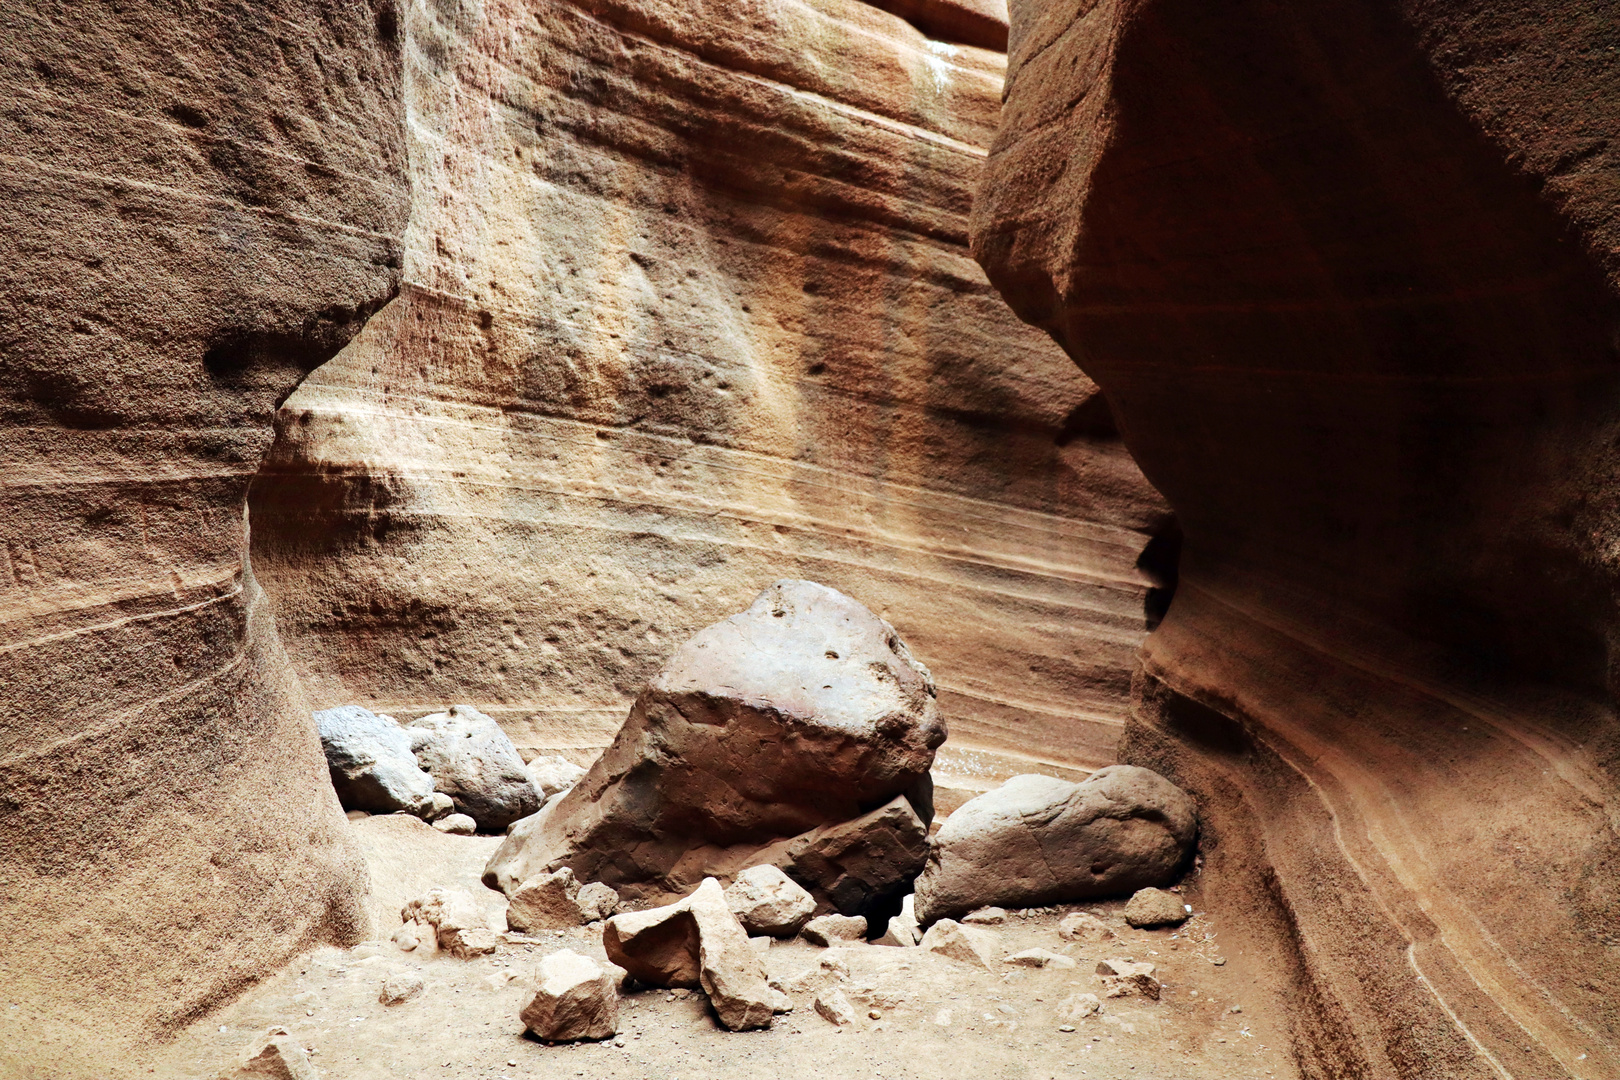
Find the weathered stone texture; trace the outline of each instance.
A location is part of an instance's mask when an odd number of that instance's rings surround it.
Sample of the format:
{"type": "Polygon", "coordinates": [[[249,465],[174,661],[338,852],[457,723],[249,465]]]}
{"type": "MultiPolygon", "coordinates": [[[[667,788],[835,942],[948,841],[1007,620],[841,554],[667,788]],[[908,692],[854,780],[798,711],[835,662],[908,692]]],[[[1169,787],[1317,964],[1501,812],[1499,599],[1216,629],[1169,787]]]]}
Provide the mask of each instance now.
{"type": "Polygon", "coordinates": [[[0,1012],[0,1075],[105,1076],[311,942],[359,937],[365,872],[344,824],[304,697],[248,562],[247,486],[272,438],[271,414],[305,374],[331,357],[396,289],[407,205],[401,85],[403,28],[391,3],[323,0],[92,4],[40,0],[0,10],[0,237],[0,702],[0,917],[9,929],[0,967],[10,1006],[0,1012]]]}
{"type": "Polygon", "coordinates": [[[1133,564],[1164,508],[1120,447],[1093,386],[1043,335],[1018,324],[966,252],[969,197],[997,116],[1004,58],[993,50],[929,40],[899,17],[855,0],[817,2],[496,0],[477,6],[411,5],[405,16],[414,204],[402,295],[347,351],[306,383],[282,411],[274,459],[255,488],[255,553],[291,650],[319,704],[356,701],[406,719],[465,699],[499,720],[521,747],[602,748],[673,646],[783,576],[819,580],[872,603],[941,671],[940,701],[956,740],[1095,765],[1111,760],[1149,584],[1133,564]]]}

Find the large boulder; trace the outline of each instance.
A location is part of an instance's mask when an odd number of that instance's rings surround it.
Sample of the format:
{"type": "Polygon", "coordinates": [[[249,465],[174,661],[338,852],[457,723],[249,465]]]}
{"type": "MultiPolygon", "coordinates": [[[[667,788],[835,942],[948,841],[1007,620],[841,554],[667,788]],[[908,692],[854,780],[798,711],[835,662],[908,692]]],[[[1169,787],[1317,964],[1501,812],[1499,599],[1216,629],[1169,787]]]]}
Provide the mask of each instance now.
{"type": "Polygon", "coordinates": [[[1168,883],[1189,856],[1197,833],[1197,813],[1192,798],[1153,771],[1133,766],[1109,766],[1077,784],[1041,775],[1021,775],[961,806],[943,824],[916,885],[916,918],[925,926],[943,918],[957,918],[986,905],[1028,907],[1130,893],[1144,887],[1168,883]]]}
{"type": "Polygon", "coordinates": [[[376,714],[360,706],[345,705],[313,713],[334,787],[345,810],[362,810],[374,813],[411,812],[427,816],[433,811],[434,778],[420,768],[412,749],[410,735],[393,718],[376,714]]]}
{"type": "Polygon", "coordinates": [[[505,891],[539,874],[570,866],[581,879],[608,882],[629,898],[683,893],[715,867],[735,864],[739,855],[828,825],[844,822],[924,787],[935,749],[946,739],[931,675],[911,654],[892,627],[843,593],[808,581],[786,580],[765,588],[746,611],[709,627],[685,643],[639,696],[613,744],[568,793],[513,831],[486,868],[485,883],[505,891]]]}
{"type": "Polygon", "coordinates": [[[417,762],[431,773],[435,788],[451,797],[457,811],[473,818],[481,832],[500,832],[519,819],[537,812],[543,801],[515,746],[493,719],[469,705],[453,705],[448,711],[421,717],[407,726],[417,762]]]}
{"type": "Polygon", "coordinates": [[[768,986],[762,961],[749,942],[748,934],[730,910],[719,882],[709,877],[690,895],[669,906],[614,916],[604,926],[603,945],[609,959],[638,979],[654,986],[700,988],[707,994],[721,1024],[732,1031],[769,1027],[774,1013],[789,1011],[793,1005],[786,995],[768,986]]]}

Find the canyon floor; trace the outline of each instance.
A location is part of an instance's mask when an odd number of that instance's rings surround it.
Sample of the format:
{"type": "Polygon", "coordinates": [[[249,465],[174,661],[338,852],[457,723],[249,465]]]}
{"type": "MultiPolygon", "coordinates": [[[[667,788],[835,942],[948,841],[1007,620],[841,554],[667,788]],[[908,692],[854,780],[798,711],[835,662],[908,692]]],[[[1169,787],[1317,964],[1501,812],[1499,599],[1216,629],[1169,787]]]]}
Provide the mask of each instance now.
{"type": "Polygon", "coordinates": [[[283,1026],[308,1049],[324,1080],[454,1080],[489,1077],[582,1077],[648,1080],[722,1080],[774,1076],[932,1080],[941,1077],[982,1077],[1000,1080],[1183,1078],[1297,1078],[1288,1044],[1279,987],[1266,978],[1266,958],[1223,934],[1203,912],[1196,876],[1183,883],[1181,893],[1197,914],[1178,930],[1138,931],[1123,923],[1123,900],[1012,913],[994,929],[1005,955],[1037,946],[1074,958],[1076,967],[985,971],[925,951],[863,944],[828,951],[799,940],[774,943],[763,955],[771,977],[789,979],[833,956],[849,968],[842,988],[859,1013],[855,1024],[838,1028],[815,1012],[812,993],[793,993],[796,1008],[764,1032],[732,1033],[719,1028],[702,994],[653,990],[624,995],[617,1040],[550,1046],[526,1037],[517,1013],[533,993],[534,972],[542,956],[564,947],[604,960],[599,927],[504,937],[495,955],[469,961],[405,953],[389,941],[401,902],[432,884],[464,888],[499,912],[503,898],[481,886],[477,876],[496,838],[446,836],[399,815],[354,821],[374,879],[371,907],[379,939],[350,949],[317,949],[189,1030],[151,1072],[172,1077],[213,1077],[232,1069],[250,1040],[272,1026],[283,1026]],[[1104,999],[1101,1015],[1071,1020],[1063,1007],[1072,994],[1101,992],[1095,961],[1120,956],[1152,961],[1164,986],[1161,1000],[1104,999]],[[1101,913],[1118,936],[1108,943],[1066,942],[1056,932],[1062,915],[1074,909],[1101,913]],[[385,977],[410,970],[424,977],[425,991],[401,1005],[384,1006],[377,997],[385,977]]]}

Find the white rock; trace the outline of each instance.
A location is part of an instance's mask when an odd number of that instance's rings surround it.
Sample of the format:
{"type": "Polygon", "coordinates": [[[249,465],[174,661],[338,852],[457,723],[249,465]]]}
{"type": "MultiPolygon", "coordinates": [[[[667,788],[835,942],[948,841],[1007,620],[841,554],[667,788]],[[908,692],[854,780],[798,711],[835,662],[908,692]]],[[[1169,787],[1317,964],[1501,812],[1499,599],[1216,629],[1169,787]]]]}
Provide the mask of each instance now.
{"type": "Polygon", "coordinates": [[[1112,940],[1116,937],[1115,933],[1103,920],[1087,912],[1073,912],[1063,917],[1059,924],[1058,931],[1060,938],[1070,941],[1087,941],[1098,942],[1112,940]]]}
{"type": "Polygon", "coordinates": [[[920,944],[921,948],[960,962],[989,969],[999,957],[1000,949],[995,934],[989,931],[963,926],[950,919],[940,919],[925,933],[920,944]]]}
{"type": "Polygon", "coordinates": [[[740,873],[724,892],[728,906],[750,935],[793,936],[813,915],[816,904],[810,893],[791,879],[777,866],[765,864],[747,868],[740,873]]]}
{"type": "Polygon", "coordinates": [[[815,1011],[825,1019],[837,1026],[847,1026],[856,1020],[856,1011],[842,991],[835,987],[823,991],[815,997],[814,1005],[815,1011]]]}
{"type": "Polygon", "coordinates": [[[903,900],[901,912],[890,920],[884,934],[874,941],[878,945],[909,947],[917,945],[922,935],[917,923],[914,908],[914,894],[908,894],[903,900]]]}
{"type": "Polygon", "coordinates": [[[1081,1020],[1100,1013],[1102,1008],[1101,1002],[1095,994],[1087,993],[1077,993],[1071,995],[1062,1002],[1059,1007],[1059,1015],[1071,1020],[1081,1020]]]}
{"type": "Polygon", "coordinates": [[[421,813],[429,808],[434,785],[431,777],[418,766],[408,734],[393,718],[376,714],[351,704],[313,713],[334,787],[345,810],[360,810],[378,813],[406,812],[421,813]]]}
{"type": "Polygon", "coordinates": [[[999,926],[1004,924],[1006,920],[1006,912],[1003,908],[991,906],[978,909],[964,916],[960,921],[965,924],[985,926],[999,926]]]}
{"type": "Polygon", "coordinates": [[[608,1038],[616,1034],[619,1002],[615,976],[591,959],[567,949],[543,958],[539,971],[540,982],[536,994],[519,1015],[527,1029],[540,1039],[555,1042],[608,1038]]]}
{"type": "Polygon", "coordinates": [[[826,946],[864,941],[868,923],[862,915],[852,917],[835,914],[818,916],[805,924],[801,932],[805,939],[815,945],[826,946]]]}
{"type": "Polygon", "coordinates": [[[451,813],[433,822],[432,827],[440,832],[456,835],[474,835],[477,831],[477,823],[473,818],[467,815],[458,813],[451,813]]]}
{"type": "Polygon", "coordinates": [[[539,755],[526,762],[526,770],[531,780],[539,790],[544,800],[570,789],[586,773],[586,769],[556,755],[539,755]]]}
{"type": "Polygon", "coordinates": [[[400,1004],[409,1000],[421,993],[425,986],[422,976],[412,972],[393,974],[384,980],[379,995],[379,1000],[382,1004],[391,1006],[400,1004]]]}
{"type": "Polygon", "coordinates": [[[458,812],[472,817],[483,832],[500,833],[514,822],[539,810],[543,801],[515,747],[494,719],[465,704],[412,721],[405,728],[418,765],[432,774],[434,788],[451,796],[458,812]]]}

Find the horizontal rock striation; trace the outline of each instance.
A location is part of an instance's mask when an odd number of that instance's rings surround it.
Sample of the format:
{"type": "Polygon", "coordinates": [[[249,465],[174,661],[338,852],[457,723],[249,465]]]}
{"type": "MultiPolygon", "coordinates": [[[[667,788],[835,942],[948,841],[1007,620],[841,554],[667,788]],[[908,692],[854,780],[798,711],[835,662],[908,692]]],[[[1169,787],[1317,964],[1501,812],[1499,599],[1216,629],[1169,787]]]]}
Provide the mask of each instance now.
{"type": "Polygon", "coordinates": [[[1174,607],[1146,646],[1123,758],[1160,771],[1198,797],[1214,914],[1247,939],[1246,954],[1290,963],[1298,1055],[1308,1076],[1605,1076],[1620,1073],[1620,964],[1614,959],[1617,729],[1614,713],[1616,418],[1620,316],[1620,164],[1611,143],[1620,115],[1612,26],[1585,5],[1342,0],[1291,6],[1148,0],[1083,7],[1013,4],[1007,106],[974,211],[974,251],[1016,311],[1055,336],[1108,393],[1127,446],[1175,508],[1186,541],[1174,607]]]}
{"type": "Polygon", "coordinates": [[[1112,759],[1151,583],[1134,564],[1165,509],[1119,444],[1092,384],[996,297],[965,248],[970,195],[998,112],[1004,57],[991,50],[931,40],[893,14],[852,0],[807,4],[547,0],[459,9],[414,4],[405,17],[414,203],[401,296],[339,357],[307,381],[280,412],[277,445],[253,492],[255,563],[276,601],[279,625],[318,705],[358,702],[406,719],[463,699],[499,720],[521,747],[605,747],[636,694],[680,642],[782,576],[815,579],[871,602],[940,673],[940,704],[956,740],[1057,761],[1099,764],[1112,759]]]}
{"type": "Polygon", "coordinates": [[[406,200],[399,13],[388,3],[273,0],[249,6],[219,3],[86,5],[45,0],[0,11],[0,232],[7,240],[0,280],[0,702],[0,914],[7,940],[0,952],[0,1075],[54,1077],[144,1075],[144,1052],[308,945],[362,935],[365,868],[346,832],[304,696],[248,562],[247,486],[272,438],[271,415],[304,374],[330,358],[397,288],[406,200]]]}

